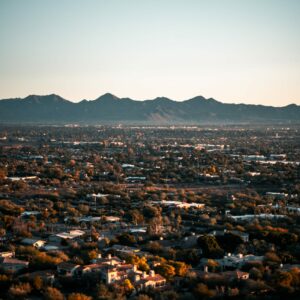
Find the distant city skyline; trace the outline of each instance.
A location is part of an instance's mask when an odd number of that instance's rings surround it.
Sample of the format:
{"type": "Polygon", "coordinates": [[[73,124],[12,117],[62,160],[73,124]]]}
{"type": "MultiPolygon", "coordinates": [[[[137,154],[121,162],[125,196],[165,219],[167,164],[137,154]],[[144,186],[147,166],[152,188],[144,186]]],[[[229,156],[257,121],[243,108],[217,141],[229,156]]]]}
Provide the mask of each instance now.
{"type": "Polygon", "coordinates": [[[74,102],[84,99],[92,100],[108,92],[122,98],[127,97],[140,100],[151,99],[162,96],[179,101],[188,99],[200,95],[227,103],[240,103],[284,106],[293,103],[300,105],[300,1],[296,0],[167,0],[112,0],[108,1],[96,0],[63,0],[57,1],[19,0],[0,0],[0,99],[18,97],[22,98],[31,94],[44,95],[54,93],[74,102]]]}

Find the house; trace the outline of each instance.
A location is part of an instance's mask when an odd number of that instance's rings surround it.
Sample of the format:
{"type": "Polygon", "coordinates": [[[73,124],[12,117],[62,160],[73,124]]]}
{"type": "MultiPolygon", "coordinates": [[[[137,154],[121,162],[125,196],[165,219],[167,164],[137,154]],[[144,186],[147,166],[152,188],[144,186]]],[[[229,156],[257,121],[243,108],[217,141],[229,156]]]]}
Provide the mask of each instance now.
{"type": "Polygon", "coordinates": [[[54,245],[48,244],[44,246],[43,245],[42,250],[47,252],[60,250],[60,249],[63,247],[54,245]]]}
{"type": "Polygon", "coordinates": [[[137,291],[141,291],[150,288],[157,288],[165,286],[166,282],[166,279],[160,275],[155,273],[153,270],[150,270],[148,275],[146,272],[142,272],[137,269],[136,265],[126,264],[121,264],[114,267],[108,267],[105,271],[105,280],[106,284],[109,284],[122,281],[128,278],[131,280],[137,291]]]}
{"type": "Polygon", "coordinates": [[[116,282],[120,282],[128,278],[131,280],[137,291],[141,291],[150,288],[156,288],[164,286],[166,283],[166,279],[152,270],[147,274],[146,272],[142,272],[137,269],[136,265],[126,264],[124,263],[113,267],[109,266],[104,270],[105,274],[105,280],[106,284],[110,284],[116,282]]]}
{"type": "Polygon", "coordinates": [[[240,254],[234,255],[233,255],[230,253],[229,253],[222,258],[223,259],[215,259],[216,262],[223,268],[239,268],[246,264],[246,263],[253,262],[261,262],[264,260],[264,256],[256,256],[251,254],[247,255],[240,254]]]}
{"type": "Polygon", "coordinates": [[[147,227],[133,227],[128,229],[129,233],[138,235],[139,234],[145,234],[147,231],[147,227]]]}
{"type": "Polygon", "coordinates": [[[34,238],[24,238],[21,242],[21,244],[26,245],[32,246],[38,248],[38,249],[42,247],[46,244],[46,241],[40,239],[34,238]]]}
{"type": "Polygon", "coordinates": [[[55,280],[55,271],[51,270],[41,270],[43,271],[38,271],[30,273],[27,273],[20,276],[17,278],[24,279],[33,280],[37,277],[41,278],[44,284],[50,285],[54,285],[53,284],[55,280]]]}
{"type": "Polygon", "coordinates": [[[221,272],[210,272],[204,271],[206,272],[195,270],[195,272],[199,278],[200,278],[206,281],[222,280],[223,282],[224,278],[228,283],[236,280],[240,281],[249,279],[249,273],[238,270],[221,272]]]}
{"type": "Polygon", "coordinates": [[[59,275],[68,276],[74,276],[76,271],[80,266],[80,265],[75,264],[67,262],[63,262],[57,265],[57,272],[59,275]]]}
{"type": "Polygon", "coordinates": [[[191,203],[178,201],[165,200],[161,201],[153,201],[150,203],[155,204],[162,206],[165,206],[173,208],[178,208],[187,209],[191,208],[202,209],[205,207],[205,204],[201,203],[191,203]]]}
{"type": "Polygon", "coordinates": [[[6,258],[4,257],[9,258],[10,258],[14,257],[15,253],[12,251],[2,251],[4,252],[0,252],[0,259],[2,258],[6,258]]]}
{"type": "Polygon", "coordinates": [[[249,273],[247,272],[243,272],[239,270],[234,270],[236,271],[228,271],[221,273],[228,281],[239,280],[245,280],[249,279],[249,273]]]}
{"type": "Polygon", "coordinates": [[[263,155],[244,155],[243,157],[245,161],[262,161],[266,160],[266,157],[263,155]]]}
{"type": "Polygon", "coordinates": [[[122,163],[122,168],[126,169],[127,168],[135,168],[135,165],[126,163],[124,163],[123,165],[122,163]]]}
{"type": "Polygon", "coordinates": [[[137,291],[144,290],[151,287],[156,288],[164,286],[166,283],[166,279],[152,270],[148,273],[144,272],[138,270],[136,265],[128,264],[121,260],[116,257],[114,258],[110,256],[104,260],[103,258],[97,259],[95,263],[81,267],[77,270],[80,275],[92,272],[98,272],[103,281],[107,284],[118,283],[122,282],[126,279],[130,279],[133,283],[137,291]]]}
{"type": "Polygon", "coordinates": [[[147,179],[146,178],[145,176],[128,176],[130,177],[126,177],[125,180],[126,182],[133,183],[138,183],[143,182],[147,179]]]}
{"type": "Polygon", "coordinates": [[[101,273],[103,269],[107,267],[109,265],[102,263],[92,263],[92,264],[81,266],[77,269],[76,268],[75,274],[79,277],[86,274],[91,273],[101,273]]]}
{"type": "Polygon", "coordinates": [[[116,244],[114,245],[110,248],[110,249],[114,250],[119,253],[122,254],[133,255],[139,252],[140,250],[140,249],[133,247],[125,246],[116,244]]]}
{"type": "Polygon", "coordinates": [[[120,264],[122,261],[119,257],[115,256],[111,256],[111,254],[107,254],[109,255],[105,258],[99,257],[97,258],[92,260],[93,263],[100,263],[106,265],[110,265],[114,266],[120,264]]]}
{"type": "Polygon", "coordinates": [[[78,222],[81,223],[90,223],[97,222],[101,221],[101,217],[85,216],[86,217],[82,217],[78,219],[78,222]]]}
{"type": "Polygon", "coordinates": [[[266,195],[273,198],[278,200],[282,200],[286,198],[287,196],[288,198],[288,194],[287,193],[273,192],[267,192],[266,195]]]}
{"type": "MultiPolygon", "coordinates": [[[[196,235],[193,233],[192,235],[188,236],[185,237],[178,242],[178,246],[179,246],[185,249],[192,248],[197,246],[197,241],[200,235],[196,235]]],[[[200,252],[202,255],[202,250],[197,248],[200,252]]]]}
{"type": "Polygon", "coordinates": [[[300,264],[281,264],[280,267],[281,270],[286,271],[292,271],[292,270],[297,273],[300,273],[300,264]]]}
{"type": "Polygon", "coordinates": [[[81,237],[85,234],[85,232],[80,230],[72,230],[68,232],[63,232],[52,235],[49,237],[49,241],[54,242],[58,242],[58,243],[62,241],[63,240],[75,240],[81,237]]]}
{"type": "Polygon", "coordinates": [[[31,216],[36,216],[41,215],[41,212],[37,211],[24,211],[21,215],[21,217],[27,218],[31,216]]]}
{"type": "Polygon", "coordinates": [[[107,222],[110,222],[115,223],[120,221],[120,218],[115,216],[104,216],[104,220],[107,222]]]}
{"type": "Polygon", "coordinates": [[[166,285],[166,279],[162,276],[159,274],[155,274],[155,271],[151,270],[150,271],[148,276],[144,271],[141,277],[139,274],[135,275],[134,285],[137,291],[140,291],[145,290],[151,288],[158,288],[162,287],[166,285]]]}
{"type": "Polygon", "coordinates": [[[223,231],[219,230],[215,230],[210,233],[210,235],[217,236],[224,236],[226,234],[231,234],[239,236],[244,242],[249,242],[249,234],[241,231],[235,230],[228,230],[224,229],[223,231]]]}
{"type": "Polygon", "coordinates": [[[267,214],[261,213],[263,214],[251,214],[236,216],[229,215],[227,216],[231,218],[235,221],[249,221],[255,219],[278,219],[287,218],[287,216],[283,215],[277,215],[271,214],[265,213],[267,214]]]}
{"type": "Polygon", "coordinates": [[[115,266],[107,266],[102,272],[104,276],[103,277],[105,281],[106,284],[110,284],[116,282],[118,282],[124,280],[128,278],[130,273],[133,274],[133,272],[137,271],[136,266],[130,264],[122,263],[115,266]]]}
{"type": "Polygon", "coordinates": [[[124,270],[124,266],[127,266],[127,268],[132,268],[131,265],[126,264],[116,256],[113,257],[109,254],[107,258],[102,258],[100,254],[98,258],[91,260],[92,263],[88,265],[81,266],[75,271],[75,275],[79,276],[79,277],[85,274],[90,273],[99,273],[100,276],[105,282],[107,278],[107,270],[112,270],[118,267],[118,269],[123,268],[124,270]]]}
{"type": "Polygon", "coordinates": [[[87,198],[91,198],[95,200],[95,199],[99,199],[104,198],[109,196],[109,194],[105,194],[97,193],[99,194],[92,193],[94,194],[87,194],[87,198]]]}
{"type": "Polygon", "coordinates": [[[28,268],[29,262],[13,258],[5,257],[0,259],[0,267],[6,271],[15,272],[17,272],[25,269],[28,268]]]}

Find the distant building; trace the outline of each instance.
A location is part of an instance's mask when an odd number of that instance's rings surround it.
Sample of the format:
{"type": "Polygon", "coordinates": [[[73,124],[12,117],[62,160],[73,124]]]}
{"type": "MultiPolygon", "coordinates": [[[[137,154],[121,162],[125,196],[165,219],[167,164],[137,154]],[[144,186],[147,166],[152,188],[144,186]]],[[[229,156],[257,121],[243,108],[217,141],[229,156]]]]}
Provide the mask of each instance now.
{"type": "Polygon", "coordinates": [[[282,200],[286,198],[287,196],[288,198],[288,194],[287,193],[273,192],[267,192],[266,195],[271,197],[275,199],[282,200]]]}
{"type": "Polygon", "coordinates": [[[22,279],[33,280],[37,277],[41,278],[41,279],[45,285],[46,284],[53,285],[55,280],[55,271],[53,270],[43,270],[41,271],[37,271],[29,273],[24,274],[18,277],[18,278],[22,279]]]}
{"type": "Polygon", "coordinates": [[[63,262],[57,265],[57,272],[59,275],[68,276],[74,276],[76,271],[80,266],[80,265],[75,264],[67,262],[63,262]]]}
{"type": "Polygon", "coordinates": [[[231,234],[239,236],[244,242],[248,242],[249,240],[249,234],[241,231],[235,230],[228,230],[224,229],[226,230],[215,230],[210,233],[210,235],[219,236],[224,236],[226,234],[231,234]]]}
{"type": "Polygon", "coordinates": [[[0,259],[2,258],[6,258],[4,257],[9,258],[10,258],[14,257],[15,253],[12,251],[3,251],[5,252],[0,252],[0,259]]]}
{"type": "Polygon", "coordinates": [[[28,268],[29,262],[13,258],[5,257],[0,259],[0,267],[6,271],[14,272],[14,273],[25,269],[28,268]]]}
{"type": "Polygon", "coordinates": [[[219,266],[223,268],[240,268],[247,263],[252,262],[261,262],[264,260],[264,256],[256,256],[251,254],[249,255],[245,255],[241,254],[233,255],[229,253],[222,258],[223,259],[215,259],[216,262],[218,262],[219,266]]]}
{"type": "Polygon", "coordinates": [[[21,217],[25,217],[36,216],[41,215],[41,212],[37,211],[24,211],[21,215],[21,217]]]}
{"type": "Polygon", "coordinates": [[[109,255],[105,258],[100,257],[94,260],[92,264],[81,266],[73,264],[66,262],[62,263],[57,266],[57,271],[59,275],[80,277],[86,274],[91,273],[97,273],[100,279],[107,284],[120,283],[124,282],[124,280],[129,279],[132,283],[137,291],[141,291],[150,288],[156,288],[163,287],[166,283],[166,279],[152,270],[148,274],[137,269],[137,265],[128,264],[121,260],[117,257],[113,257],[109,255]]]}
{"type": "Polygon", "coordinates": [[[68,232],[63,232],[52,235],[49,237],[49,241],[54,242],[61,242],[63,240],[73,240],[77,239],[81,237],[85,234],[85,232],[80,230],[72,230],[68,232]]]}
{"type": "Polygon", "coordinates": [[[162,201],[152,201],[152,204],[159,204],[157,205],[172,207],[177,208],[181,208],[185,209],[194,208],[201,209],[205,207],[205,204],[199,203],[192,203],[177,201],[170,201],[164,200],[162,201]]]}
{"type": "Polygon", "coordinates": [[[46,241],[44,240],[39,239],[35,238],[24,238],[21,242],[21,244],[26,245],[32,246],[38,248],[38,249],[42,247],[46,244],[46,241]]]}

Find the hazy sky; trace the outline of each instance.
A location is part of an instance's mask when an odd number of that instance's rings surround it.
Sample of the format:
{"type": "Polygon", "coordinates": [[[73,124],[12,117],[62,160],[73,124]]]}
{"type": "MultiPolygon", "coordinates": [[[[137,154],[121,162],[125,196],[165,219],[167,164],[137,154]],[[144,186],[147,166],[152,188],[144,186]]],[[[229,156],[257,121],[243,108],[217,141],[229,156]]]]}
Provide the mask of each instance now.
{"type": "Polygon", "coordinates": [[[124,0],[0,0],[0,98],[23,97],[29,94],[43,94],[56,93],[69,100],[94,99],[103,93],[110,92],[120,97],[130,97],[134,99],[150,99],[159,96],[164,96],[177,100],[187,99],[199,95],[210,97],[226,102],[257,103],[280,106],[292,103],[300,104],[300,0],[124,0]]]}

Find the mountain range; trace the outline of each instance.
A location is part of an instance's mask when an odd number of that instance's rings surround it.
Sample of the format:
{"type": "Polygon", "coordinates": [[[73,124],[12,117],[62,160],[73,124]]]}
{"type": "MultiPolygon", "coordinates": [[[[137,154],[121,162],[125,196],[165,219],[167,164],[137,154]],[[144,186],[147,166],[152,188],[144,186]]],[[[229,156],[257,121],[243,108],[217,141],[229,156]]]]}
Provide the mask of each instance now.
{"type": "Polygon", "coordinates": [[[128,98],[119,98],[109,93],[107,93],[94,100],[83,100],[77,103],[72,102],[54,94],[44,96],[32,95],[22,99],[21,98],[7,99],[0,100],[0,123],[33,123],[48,124],[73,123],[99,124],[106,123],[122,123],[165,124],[207,124],[262,123],[296,123],[300,122],[300,106],[293,104],[282,107],[277,107],[258,105],[234,104],[223,103],[212,98],[207,99],[201,96],[179,102],[163,97],[159,97],[152,100],[139,101],[128,98]]]}

